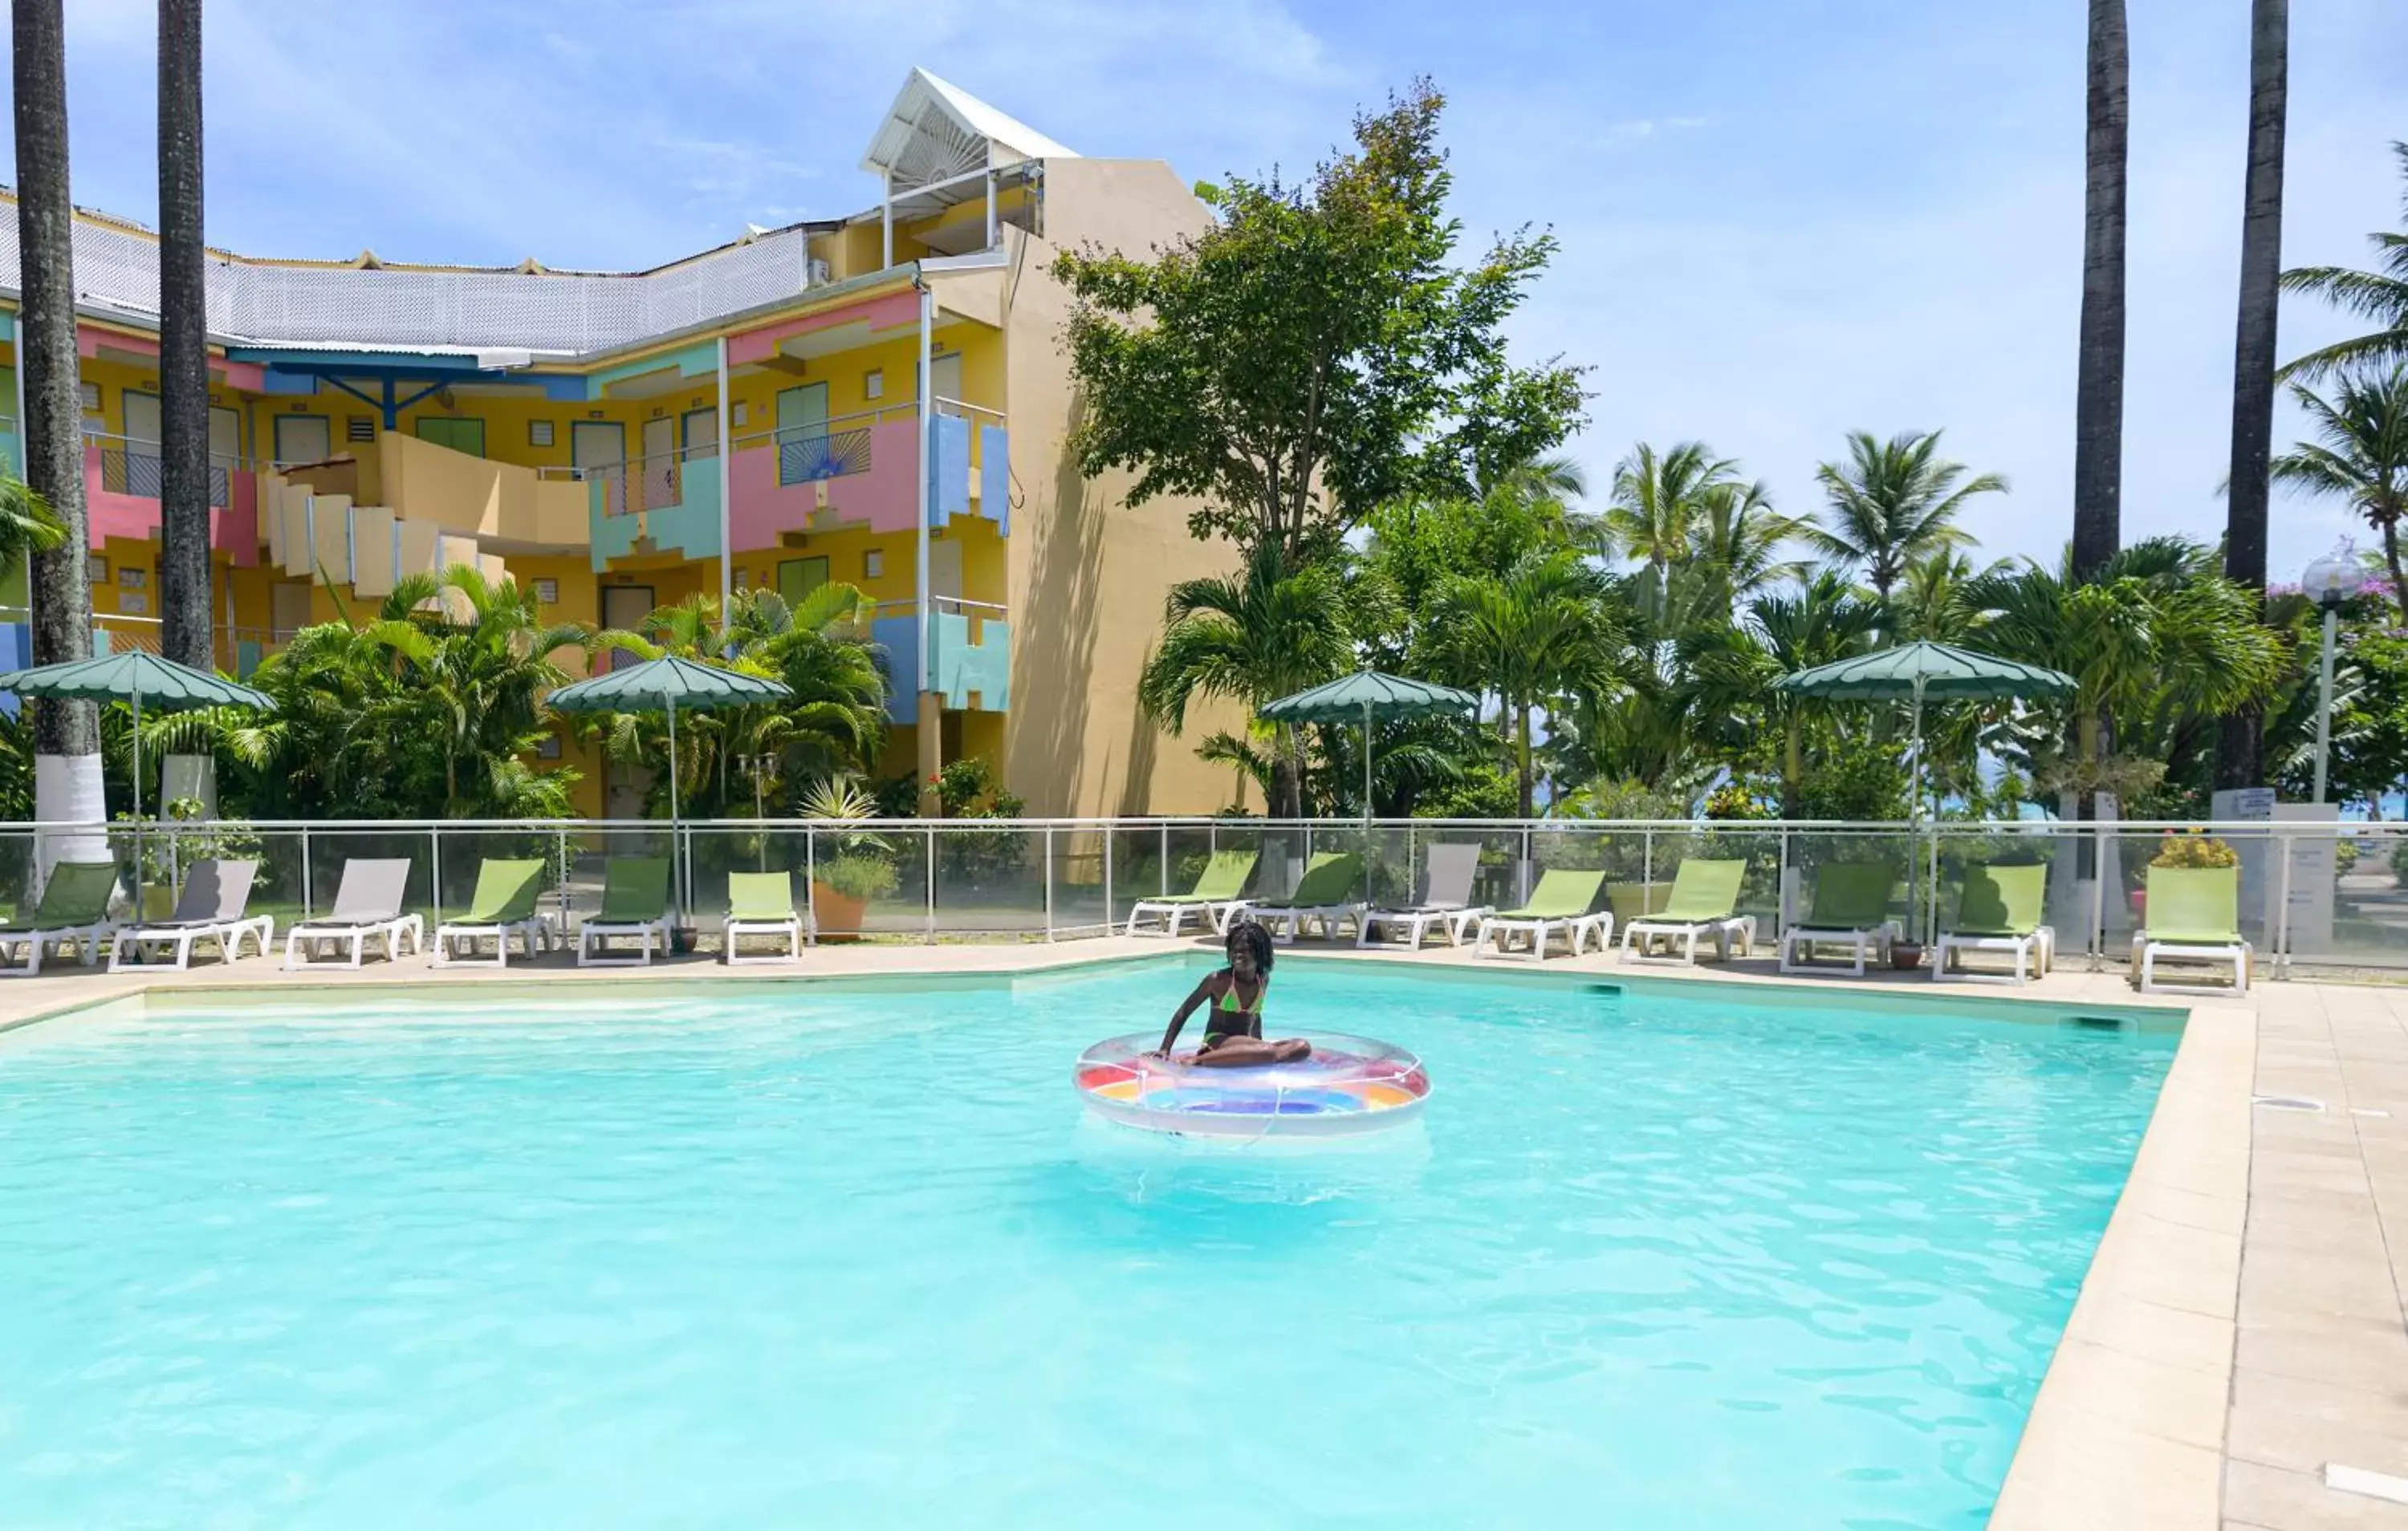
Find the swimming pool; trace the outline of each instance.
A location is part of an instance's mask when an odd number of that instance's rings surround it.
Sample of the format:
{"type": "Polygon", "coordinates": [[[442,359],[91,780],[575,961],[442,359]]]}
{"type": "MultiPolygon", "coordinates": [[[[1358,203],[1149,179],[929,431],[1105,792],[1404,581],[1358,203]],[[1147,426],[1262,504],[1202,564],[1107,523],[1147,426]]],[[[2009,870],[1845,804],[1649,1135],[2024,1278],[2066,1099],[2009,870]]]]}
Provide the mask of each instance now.
{"type": "Polygon", "coordinates": [[[981,986],[627,984],[167,997],[0,1035],[0,1522],[9,1527],[1042,1526],[1417,1525],[1973,1526],[1984,1518],[2173,1052],[2172,1035],[2082,1026],[2042,1008],[1884,1006],[1689,982],[1600,987],[1297,962],[1279,969],[1276,1022],[1370,1031],[1421,1053],[1436,1084],[1423,1123],[1354,1152],[1268,1152],[1162,1139],[1082,1119],[1067,1070],[1088,1041],[1159,1022],[1194,978],[1170,961],[981,986]]]}

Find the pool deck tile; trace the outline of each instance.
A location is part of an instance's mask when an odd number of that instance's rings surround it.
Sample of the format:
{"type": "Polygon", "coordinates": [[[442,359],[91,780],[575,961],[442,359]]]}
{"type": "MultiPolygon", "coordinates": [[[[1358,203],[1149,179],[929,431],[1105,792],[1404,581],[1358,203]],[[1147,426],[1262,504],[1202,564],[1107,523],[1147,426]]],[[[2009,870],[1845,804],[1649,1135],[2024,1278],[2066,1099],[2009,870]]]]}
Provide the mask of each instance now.
{"type": "MultiPolygon", "coordinates": [[[[2186,1009],[2189,1018],[2145,1137],[2036,1401],[1991,1524],[2001,1531],[2282,1531],[2408,1526],[2408,1506],[2327,1487],[2329,1463],[2408,1477],[2408,989],[2261,980],[2248,996],[2139,996],[2117,972],[2086,973],[2079,957],[2027,987],[1933,983],[1919,974],[1783,979],[1765,956],[1723,965],[1626,966],[1608,954],[1548,961],[1548,974],[1751,983],[2186,1009]],[[2253,1095],[2314,1100],[2317,1110],[2253,1106],[2253,1095]]],[[[1115,937],[1041,944],[817,947],[794,966],[725,968],[708,957],[667,960],[651,968],[579,969],[564,956],[507,967],[432,967],[424,958],[288,975],[259,960],[177,974],[111,974],[72,967],[0,985],[0,1028],[71,1007],[158,990],[564,980],[614,983],[945,973],[1032,973],[1100,960],[1209,952],[1211,943],[1115,937]]],[[[1540,965],[1477,959],[1465,948],[1406,953],[1303,944],[1287,951],[1326,960],[1378,960],[1527,973],[1540,965]]]]}

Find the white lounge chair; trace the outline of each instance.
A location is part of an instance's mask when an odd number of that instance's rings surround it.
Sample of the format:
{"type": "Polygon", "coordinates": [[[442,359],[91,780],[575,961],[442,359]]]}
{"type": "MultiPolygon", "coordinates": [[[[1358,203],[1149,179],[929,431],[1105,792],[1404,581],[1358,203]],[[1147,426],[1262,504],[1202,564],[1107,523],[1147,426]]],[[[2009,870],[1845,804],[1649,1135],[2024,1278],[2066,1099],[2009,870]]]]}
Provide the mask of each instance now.
{"type": "Polygon", "coordinates": [[[1698,939],[1713,937],[1719,956],[1727,961],[1735,940],[1743,955],[1753,951],[1756,930],[1755,917],[1735,912],[1746,866],[1742,860],[1688,860],[1682,863],[1664,908],[1659,913],[1629,922],[1624,931],[1622,960],[1667,960],[1694,965],[1698,939]],[[1656,957],[1653,948],[1658,941],[1664,945],[1664,956],[1656,957]],[[1682,943],[1676,955],[1674,942],[1682,943]]]}
{"type": "Polygon", "coordinates": [[[1931,959],[1932,980],[1984,979],[2023,985],[2035,968],[2043,976],[2053,968],[2056,936],[2042,921],[2047,867],[2037,864],[2021,866],[1978,866],[1968,868],[1959,886],[1956,915],[1939,936],[1931,959]],[[1976,973],[1966,968],[1962,957],[1969,952],[2009,954],[2014,959],[2012,973],[1976,973]]]}
{"type": "Polygon", "coordinates": [[[2247,994],[2253,951],[2239,930],[2238,867],[2163,867],[2152,866],[2147,871],[2145,913],[2149,924],[2133,937],[2134,979],[2143,993],[2247,994]],[[2164,982],[2157,978],[2158,965],[2168,960],[2213,965],[2229,963],[2234,977],[2231,986],[2164,982]]]}
{"type": "Polygon", "coordinates": [[[729,876],[729,909],[723,923],[723,962],[727,966],[793,963],[801,959],[802,922],[794,908],[792,873],[782,872],[732,872],[729,876]],[[746,937],[776,937],[785,949],[769,955],[739,956],[739,942],[746,937]]]}
{"type": "Polygon", "coordinates": [[[253,942],[258,955],[265,956],[272,941],[274,919],[267,915],[249,916],[246,910],[259,864],[256,860],[208,860],[195,863],[189,870],[173,913],[167,920],[133,924],[116,932],[109,965],[111,972],[132,967],[187,968],[195,944],[214,940],[224,963],[238,959],[246,936],[253,942]]]}
{"type": "Polygon", "coordinates": [[[1833,863],[1823,866],[1815,876],[1812,902],[1806,920],[1782,932],[1779,964],[1784,974],[1813,970],[1817,948],[1847,947],[1854,976],[1862,977],[1870,958],[1887,963],[1892,949],[1892,927],[1888,908],[1896,878],[1888,865],[1878,863],[1833,863]]]}
{"type": "Polygon", "coordinates": [[[439,924],[434,937],[433,966],[486,965],[478,951],[482,938],[495,942],[491,966],[507,966],[509,939],[514,935],[521,938],[523,955],[531,962],[539,950],[549,953],[553,944],[553,923],[538,909],[546,863],[539,858],[508,859],[484,858],[467,912],[439,924]]]}
{"type": "Polygon", "coordinates": [[[1601,955],[1609,944],[1614,919],[1610,910],[1594,909],[1606,875],[1602,869],[1552,868],[1544,871],[1524,907],[1498,912],[1482,920],[1474,947],[1474,957],[1508,956],[1511,937],[1519,934],[1528,939],[1527,954],[1533,962],[1544,962],[1551,940],[1561,935],[1574,958],[1580,956],[1588,939],[1595,938],[1601,955]]]}
{"type": "Polygon", "coordinates": [[[580,966],[648,966],[656,949],[666,956],[669,945],[672,863],[665,857],[614,857],[606,863],[602,906],[596,916],[580,925],[577,961],[580,966]],[[609,956],[609,940],[637,939],[639,948],[634,956],[609,956]]]}
{"type": "Polygon", "coordinates": [[[1494,913],[1493,908],[1469,904],[1482,849],[1469,843],[1440,843],[1428,848],[1420,899],[1402,908],[1374,908],[1364,913],[1357,940],[1358,948],[1376,945],[1375,931],[1402,932],[1407,946],[1417,950],[1431,928],[1444,928],[1453,945],[1460,946],[1477,921],[1494,913]]]}
{"type": "Polygon", "coordinates": [[[1351,851],[1314,854],[1294,892],[1284,900],[1268,904],[1246,903],[1242,914],[1266,927],[1275,942],[1291,943],[1317,923],[1323,939],[1335,939],[1340,923],[1354,923],[1359,939],[1366,905],[1349,897],[1362,878],[1363,857],[1351,851]]]}
{"type": "Polygon", "coordinates": [[[411,864],[407,858],[349,858],[345,863],[332,909],[325,916],[305,920],[288,929],[282,966],[288,970],[308,966],[333,951],[348,950],[342,966],[361,968],[368,941],[380,941],[387,961],[397,959],[405,946],[415,952],[424,948],[423,917],[401,911],[411,864]]]}

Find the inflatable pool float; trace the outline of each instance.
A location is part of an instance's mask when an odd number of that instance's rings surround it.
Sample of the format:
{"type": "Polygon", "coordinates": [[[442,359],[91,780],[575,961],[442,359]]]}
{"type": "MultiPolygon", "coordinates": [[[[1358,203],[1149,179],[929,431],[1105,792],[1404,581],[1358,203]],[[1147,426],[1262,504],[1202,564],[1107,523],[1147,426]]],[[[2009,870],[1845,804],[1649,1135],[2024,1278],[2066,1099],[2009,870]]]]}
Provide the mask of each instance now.
{"type": "Polygon", "coordinates": [[[1347,1136],[1398,1126],[1416,1118],[1429,1093],[1429,1080],[1417,1056],[1402,1049],[1369,1038],[1314,1032],[1307,1035],[1312,1055],[1296,1063],[1231,1068],[1196,1066],[1193,1052],[1157,1056],[1158,1034],[1138,1034],[1098,1043],[1081,1055],[1074,1075],[1077,1089],[1091,1109],[1112,1122],[1156,1132],[1223,1138],[1347,1136]]]}

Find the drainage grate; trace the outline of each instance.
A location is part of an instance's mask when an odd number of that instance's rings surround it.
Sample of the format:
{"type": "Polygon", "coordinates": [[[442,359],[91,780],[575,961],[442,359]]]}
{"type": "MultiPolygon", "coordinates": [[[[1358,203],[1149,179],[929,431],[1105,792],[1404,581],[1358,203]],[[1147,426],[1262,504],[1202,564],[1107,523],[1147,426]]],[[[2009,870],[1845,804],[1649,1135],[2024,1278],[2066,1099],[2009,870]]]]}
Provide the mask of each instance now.
{"type": "Polygon", "coordinates": [[[1589,983],[1582,986],[1581,992],[1587,994],[1620,999],[1624,994],[1624,990],[1621,985],[1603,983],[1589,983]]]}
{"type": "Polygon", "coordinates": [[[2121,1018],[2100,1016],[2077,1015],[2066,1019],[2066,1024],[2082,1029],[2112,1031],[2124,1031],[2131,1023],[2121,1018]]]}
{"type": "Polygon", "coordinates": [[[2323,1102],[2312,1098],[2276,1095],[2254,1095],[2252,1105],[2275,1109],[2316,1113],[2322,1113],[2326,1109],[2323,1102]]]}

